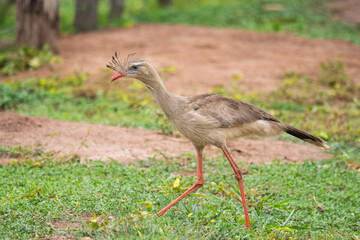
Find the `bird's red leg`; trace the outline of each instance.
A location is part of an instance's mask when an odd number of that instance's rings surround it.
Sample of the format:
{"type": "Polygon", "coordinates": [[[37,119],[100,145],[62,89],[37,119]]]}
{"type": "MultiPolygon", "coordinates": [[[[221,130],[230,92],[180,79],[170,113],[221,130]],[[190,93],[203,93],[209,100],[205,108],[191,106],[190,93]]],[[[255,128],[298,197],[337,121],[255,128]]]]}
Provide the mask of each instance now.
{"type": "Polygon", "coordinates": [[[236,164],[232,158],[230,154],[227,149],[223,149],[223,151],[225,155],[230,163],[235,173],[235,177],[237,180],[239,185],[241,196],[243,206],[244,210],[245,218],[246,222],[246,226],[249,230],[250,228],[250,222],[248,214],[247,206],[245,196],[245,191],[244,191],[242,175],[241,171],[236,164]]]}
{"type": "Polygon", "coordinates": [[[203,177],[202,158],[202,153],[198,151],[197,152],[197,180],[193,186],[180,196],[164,208],[158,212],[158,215],[161,216],[173,206],[188,195],[193,192],[200,188],[204,183],[203,177]]]}

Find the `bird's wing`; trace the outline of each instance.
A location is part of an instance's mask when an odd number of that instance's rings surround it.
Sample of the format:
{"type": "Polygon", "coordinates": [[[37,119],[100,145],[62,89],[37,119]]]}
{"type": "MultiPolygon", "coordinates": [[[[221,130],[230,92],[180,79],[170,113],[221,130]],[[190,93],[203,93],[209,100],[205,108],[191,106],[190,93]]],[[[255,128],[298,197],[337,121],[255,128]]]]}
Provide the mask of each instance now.
{"type": "Polygon", "coordinates": [[[209,118],[209,120],[217,122],[218,127],[225,128],[235,127],[240,126],[244,124],[253,122],[259,120],[265,120],[275,122],[279,122],[275,117],[263,110],[253,105],[237,100],[225,97],[221,95],[213,94],[204,94],[202,95],[193,96],[188,98],[189,102],[189,110],[192,110],[206,118],[209,118]]]}

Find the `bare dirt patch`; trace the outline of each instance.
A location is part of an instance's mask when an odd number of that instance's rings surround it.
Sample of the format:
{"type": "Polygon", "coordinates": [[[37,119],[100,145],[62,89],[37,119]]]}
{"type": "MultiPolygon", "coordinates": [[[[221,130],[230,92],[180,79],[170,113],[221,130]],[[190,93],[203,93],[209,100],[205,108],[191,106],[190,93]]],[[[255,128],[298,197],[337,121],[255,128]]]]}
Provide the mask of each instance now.
{"type": "MultiPolygon", "coordinates": [[[[0,156],[0,165],[9,165],[10,164],[12,159],[8,158],[1,158],[0,156]]],[[[1,140],[0,142],[1,144],[1,140]]]]}
{"type": "MultiPolygon", "coordinates": [[[[91,214],[86,214],[75,217],[74,216],[75,221],[55,221],[51,223],[52,227],[58,232],[50,237],[51,240],[59,240],[76,239],[78,239],[72,236],[72,230],[77,229],[81,229],[88,220],[89,222],[91,218],[91,214]]],[[[92,238],[87,238],[85,237],[81,239],[90,239],[92,238]]]]}
{"type": "Polygon", "coordinates": [[[329,2],[325,4],[325,6],[331,9],[335,20],[344,21],[351,24],[356,24],[354,25],[360,24],[360,1],[358,0],[335,0],[329,2]]]}
{"type": "Polygon", "coordinates": [[[168,67],[178,67],[177,71],[172,73],[166,81],[166,85],[169,90],[177,93],[186,95],[202,93],[217,85],[231,83],[233,75],[242,75],[240,83],[243,90],[248,91],[255,90],[265,92],[276,89],[286,71],[295,71],[310,74],[316,74],[319,70],[319,63],[328,60],[333,60],[342,55],[349,74],[355,80],[360,79],[360,48],[346,41],[338,40],[306,39],[282,33],[261,33],[250,31],[231,29],[221,29],[193,26],[154,24],[141,24],[127,29],[109,29],[88,33],[69,36],[63,36],[60,40],[61,57],[64,59],[64,63],[44,67],[36,71],[19,73],[14,78],[21,79],[33,76],[47,77],[56,73],[62,75],[78,72],[87,72],[91,73],[90,82],[99,81],[103,84],[109,84],[109,79],[103,79],[103,75],[98,72],[106,68],[104,67],[115,51],[120,51],[124,56],[132,52],[136,52],[137,56],[148,60],[159,70],[168,67]]]}
{"type": "Polygon", "coordinates": [[[81,228],[82,224],[79,222],[75,222],[61,221],[57,221],[53,223],[54,228],[57,229],[62,230],[66,230],[70,228],[81,228]]]}
{"type": "MultiPolygon", "coordinates": [[[[188,140],[184,138],[169,137],[155,131],[139,129],[69,122],[36,117],[30,117],[8,112],[0,112],[0,144],[13,146],[22,145],[24,146],[28,145],[33,146],[41,144],[46,151],[59,152],[65,155],[70,154],[74,154],[78,156],[82,159],[86,158],[93,159],[101,159],[106,161],[112,159],[122,163],[137,160],[150,158],[157,154],[164,154],[168,156],[174,156],[186,152],[195,152],[188,140]],[[23,122],[32,123],[24,127],[17,125],[18,121],[23,122]],[[14,125],[9,124],[12,118],[14,125]],[[22,130],[17,131],[17,126],[22,130]]],[[[263,163],[269,163],[275,159],[280,158],[287,162],[301,162],[307,159],[323,160],[332,156],[323,152],[321,148],[306,144],[297,144],[289,142],[269,140],[239,139],[229,143],[229,149],[237,161],[250,162],[258,164],[263,163]]],[[[206,149],[206,155],[210,157],[221,152],[213,146],[206,149]]]]}
{"type": "Polygon", "coordinates": [[[67,221],[54,221],[52,224],[55,230],[65,230],[73,228],[81,228],[82,225],[91,219],[91,214],[85,214],[76,217],[72,216],[73,217],[77,220],[73,222],[67,221]]]}

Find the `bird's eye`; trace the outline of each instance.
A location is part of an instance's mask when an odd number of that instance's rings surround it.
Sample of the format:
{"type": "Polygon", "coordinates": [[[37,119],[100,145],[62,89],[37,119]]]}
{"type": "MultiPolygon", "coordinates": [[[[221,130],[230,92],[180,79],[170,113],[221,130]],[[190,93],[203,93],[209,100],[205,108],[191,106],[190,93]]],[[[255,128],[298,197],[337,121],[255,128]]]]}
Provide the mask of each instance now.
{"type": "Polygon", "coordinates": [[[131,67],[130,70],[132,70],[137,71],[139,68],[139,66],[135,65],[131,67]]]}

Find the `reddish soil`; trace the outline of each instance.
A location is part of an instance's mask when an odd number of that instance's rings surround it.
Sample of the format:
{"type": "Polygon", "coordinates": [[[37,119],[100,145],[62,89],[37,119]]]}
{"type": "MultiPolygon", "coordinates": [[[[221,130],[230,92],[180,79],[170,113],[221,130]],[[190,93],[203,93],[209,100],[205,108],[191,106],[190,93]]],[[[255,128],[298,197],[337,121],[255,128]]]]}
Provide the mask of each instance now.
{"type": "MultiPolygon", "coordinates": [[[[205,92],[217,85],[231,83],[233,76],[237,74],[242,76],[240,83],[244,91],[256,90],[266,92],[276,89],[286,71],[296,71],[309,74],[317,73],[321,62],[342,56],[347,68],[348,74],[355,80],[360,80],[360,48],[346,41],[336,40],[306,39],[285,34],[263,33],[231,29],[218,29],[192,26],[151,24],[142,24],[126,29],[110,29],[71,36],[63,36],[60,41],[61,55],[65,62],[44,67],[36,71],[19,73],[13,78],[20,79],[33,76],[45,77],[55,74],[65,75],[77,72],[90,72],[90,82],[101,81],[101,84],[109,84],[109,79],[102,79],[104,69],[115,50],[122,52],[123,56],[131,52],[137,52],[137,56],[149,60],[158,70],[173,66],[178,68],[176,72],[169,73],[165,84],[170,91],[187,95],[205,92]]],[[[1,112],[0,117],[0,143],[7,145],[29,145],[44,144],[47,151],[58,151],[76,154],[83,158],[100,158],[106,160],[110,157],[123,162],[151,157],[159,151],[171,156],[186,151],[193,151],[189,142],[182,138],[168,137],[154,131],[107,126],[76,123],[39,118],[27,117],[11,113],[1,112]],[[82,143],[85,138],[87,147],[82,143]],[[92,129],[87,137],[88,129],[92,129]]],[[[237,160],[258,163],[262,162],[269,163],[275,158],[282,158],[286,161],[301,161],[311,158],[321,160],[330,156],[318,148],[307,144],[298,144],[280,141],[241,139],[230,144],[230,148],[237,160]]],[[[220,152],[213,148],[209,148],[207,156],[220,152]]]]}
{"type": "MultiPolygon", "coordinates": [[[[68,240],[77,239],[72,236],[72,232],[82,228],[83,226],[86,227],[86,223],[91,220],[92,215],[88,214],[74,216],[74,214],[69,214],[73,219],[71,220],[76,220],[75,222],[71,221],[55,221],[51,223],[52,227],[57,231],[56,234],[54,234],[48,239],[53,240],[68,240]],[[66,231],[66,234],[62,233],[66,231]]],[[[89,237],[83,237],[82,240],[91,240],[91,238],[89,237]]],[[[97,221],[100,222],[101,218],[97,221]]]]}
{"type": "Polygon", "coordinates": [[[360,1],[358,0],[334,0],[325,4],[325,6],[329,7],[331,10],[335,20],[344,21],[351,24],[355,24],[355,25],[360,23],[360,1]]]}
{"type": "MultiPolygon", "coordinates": [[[[30,117],[8,112],[2,112],[0,115],[0,140],[3,145],[9,145],[13,146],[20,145],[43,145],[47,151],[59,152],[62,154],[74,154],[82,158],[97,159],[108,160],[112,158],[119,162],[127,162],[142,159],[150,158],[157,154],[171,156],[179,155],[184,152],[195,152],[187,139],[166,136],[154,131],[131,128],[109,126],[88,124],[69,122],[36,117],[30,117]]],[[[321,149],[308,144],[298,144],[281,141],[267,140],[239,139],[229,143],[229,148],[236,160],[258,164],[263,162],[268,163],[277,158],[284,159],[284,162],[300,162],[310,158],[313,159],[322,160],[330,157],[331,155],[323,153],[321,149]]],[[[206,150],[208,157],[212,155],[222,153],[217,148],[211,147],[206,150]]],[[[8,162],[8,159],[4,159],[4,163],[8,162]]]]}

